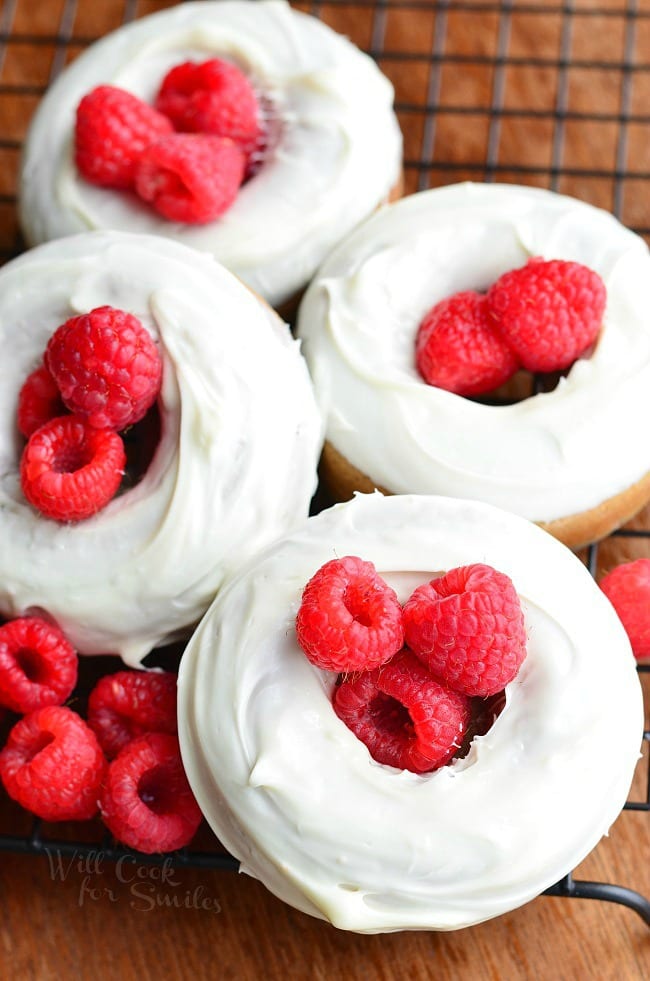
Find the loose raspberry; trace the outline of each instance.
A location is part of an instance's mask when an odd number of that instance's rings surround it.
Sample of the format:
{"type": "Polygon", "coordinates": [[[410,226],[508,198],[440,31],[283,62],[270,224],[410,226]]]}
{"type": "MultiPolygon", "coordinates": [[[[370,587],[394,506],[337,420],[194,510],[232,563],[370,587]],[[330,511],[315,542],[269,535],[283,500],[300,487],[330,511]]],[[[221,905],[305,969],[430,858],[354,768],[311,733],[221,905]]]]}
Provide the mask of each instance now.
{"type": "Polygon", "coordinates": [[[352,556],[326,562],[305,586],[296,620],[296,631],[299,644],[310,661],[320,668],[342,672],[369,670],[388,661],[403,645],[402,609],[395,593],[378,574],[373,564],[352,556]]]}
{"type": "Polygon", "coordinates": [[[17,421],[19,430],[25,438],[29,438],[36,429],[53,418],[63,415],[66,410],[56,383],[47,368],[43,365],[30,374],[24,383],[19,393],[17,421]]]}
{"type": "Polygon", "coordinates": [[[445,575],[417,588],[404,606],[404,624],[406,644],[440,680],[452,690],[483,697],[495,694],[515,677],[526,654],[526,636],[522,608],[512,581],[504,574],[486,565],[476,564],[451,570],[445,575]]]}
{"type": "Polygon", "coordinates": [[[112,759],[131,741],[149,732],[162,732],[173,734],[177,732],[176,705],[176,675],[169,673],[123,671],[102,677],[89,696],[87,717],[89,726],[93,729],[107,758],[112,759]]]}
{"type": "Polygon", "coordinates": [[[477,395],[493,390],[510,378],[518,368],[518,362],[508,346],[488,321],[486,298],[477,293],[469,291],[456,294],[436,304],[427,314],[420,325],[416,340],[416,362],[418,370],[428,384],[465,396],[477,395]]]}
{"type": "Polygon", "coordinates": [[[245,158],[241,149],[230,140],[200,134],[173,134],[151,145],[143,154],[136,175],[136,189],[138,194],[168,220],[190,224],[199,224],[211,221],[223,214],[234,202],[244,177],[245,158]]]}
{"type": "Polygon", "coordinates": [[[78,662],[76,653],[61,631],[56,627],[37,617],[26,617],[12,620],[0,627],[0,704],[18,713],[26,713],[51,705],[61,705],[70,695],[76,683],[78,662]]]}
{"type": "Polygon", "coordinates": [[[95,88],[82,99],[77,109],[75,132],[75,160],[78,170],[87,181],[102,186],[118,189],[130,189],[134,186],[136,164],[145,148],[161,137],[173,132],[173,127],[168,118],[132,94],[120,88],[108,85],[102,85],[95,88]]]}
{"type": "Polygon", "coordinates": [[[55,418],[42,426],[30,438],[24,450],[21,461],[21,484],[26,500],[46,517],[61,521],[78,521],[89,517],[105,506],[117,492],[121,481],[126,459],[122,440],[117,434],[107,430],[92,429],[82,418],[72,415],[55,418]]]}
{"type": "Polygon", "coordinates": [[[100,789],[106,769],[106,762],[94,734],[78,715],[66,707],[48,706],[27,715],[14,726],[0,755],[0,777],[9,795],[26,809],[47,821],[84,820],[92,818],[97,812],[100,789]]]}
{"type": "Polygon", "coordinates": [[[487,305],[491,321],[526,369],[541,372],[560,371],[566,369],[594,343],[600,331],[606,302],[606,288],[598,274],[578,263],[559,260],[546,261],[535,257],[523,267],[506,273],[487,292],[487,305]]]}
{"type": "Polygon", "coordinates": [[[628,635],[636,659],[644,659],[650,657],[650,559],[641,559],[621,564],[608,573],[599,583],[600,587],[614,607],[628,635]]]}
{"type": "Polygon", "coordinates": [[[187,62],[177,65],[164,78],[155,103],[157,110],[170,118],[177,130],[195,133],[203,133],[231,139],[248,155],[254,151],[261,137],[260,110],[254,89],[246,75],[235,65],[214,57],[201,63],[187,62]]]}
{"type": "Polygon", "coordinates": [[[175,850],[189,844],[201,820],[201,813],[184,774],[177,738],[169,734],[149,733],[127,745],[110,764],[100,800],[100,809],[102,818],[114,837],[127,846],[148,854],[175,850]]]}
{"type": "Polygon", "coordinates": [[[465,696],[452,692],[437,682],[411,652],[401,651],[387,664],[342,682],[335,691],[334,708],[338,716],[368,748],[372,757],[378,762],[419,773],[430,771],[446,764],[459,749],[470,720],[470,703],[465,696]]]}
{"type": "Polygon", "coordinates": [[[155,401],[160,389],[162,373],[162,362],[155,342],[137,317],[110,306],[104,306],[68,320],[55,331],[47,346],[45,361],[60,390],[65,405],[74,413],[84,418],[93,427],[121,430],[140,420],[155,401]]]}

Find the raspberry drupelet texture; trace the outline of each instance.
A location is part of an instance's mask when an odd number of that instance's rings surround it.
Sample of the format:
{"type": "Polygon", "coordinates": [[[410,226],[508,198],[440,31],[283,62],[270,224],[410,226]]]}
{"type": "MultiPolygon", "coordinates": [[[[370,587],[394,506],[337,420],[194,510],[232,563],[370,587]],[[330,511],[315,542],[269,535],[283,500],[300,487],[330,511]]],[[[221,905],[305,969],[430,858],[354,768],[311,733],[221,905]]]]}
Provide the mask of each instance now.
{"type": "Polygon", "coordinates": [[[246,76],[236,65],[218,58],[213,58],[202,62],[185,62],[174,67],[164,78],[155,102],[156,108],[173,122],[176,129],[183,132],[202,133],[232,139],[248,155],[254,151],[261,137],[260,110],[253,86],[246,76]]]}
{"type": "Polygon", "coordinates": [[[600,587],[614,607],[628,635],[636,659],[645,659],[650,657],[650,559],[641,558],[618,566],[606,575],[599,583],[600,587]]]}
{"type": "Polygon", "coordinates": [[[45,357],[46,364],[60,391],[66,406],[94,427],[120,430],[140,420],[154,402],[160,389],[162,374],[162,362],[155,343],[138,318],[127,312],[108,306],[102,306],[82,315],[71,318],[57,329],[48,342],[45,357]]]}
{"type": "Polygon", "coordinates": [[[0,704],[18,713],[26,713],[51,705],[61,705],[70,695],[77,681],[78,660],[76,652],[58,628],[38,617],[16,618],[0,626],[0,704]]]}
{"type": "Polygon", "coordinates": [[[89,726],[93,729],[107,758],[112,759],[131,741],[149,732],[162,732],[173,734],[177,732],[176,703],[176,675],[168,672],[156,673],[152,672],[122,671],[102,677],[89,695],[87,717],[89,726]]]}
{"type": "Polygon", "coordinates": [[[525,368],[531,371],[550,372],[566,369],[595,342],[601,328],[606,301],[606,289],[600,275],[576,262],[533,258],[522,268],[507,272],[496,281],[486,294],[490,320],[525,368]]]}
{"type": "Polygon", "coordinates": [[[367,747],[372,757],[378,762],[418,773],[426,772],[445,765],[459,749],[470,720],[470,703],[466,697],[448,690],[437,681],[411,652],[403,650],[384,666],[342,681],[334,693],[334,709],[339,717],[367,747]]]}
{"type": "Polygon", "coordinates": [[[473,396],[492,391],[511,377],[519,367],[517,359],[503,339],[488,321],[486,298],[476,292],[469,291],[456,294],[435,304],[420,323],[416,341],[416,365],[424,380],[429,384],[463,396],[473,396]]]}
{"type": "Polygon", "coordinates": [[[233,204],[244,177],[246,158],[240,147],[229,139],[198,134],[175,134],[150,145],[142,155],[136,175],[136,189],[141,198],[150,203],[166,220],[192,224],[201,224],[215,220],[233,204]]]}
{"type": "Polygon", "coordinates": [[[373,564],[351,555],[340,559],[331,560],[321,567],[305,586],[296,620],[296,631],[299,644],[311,662],[322,669],[344,672],[369,670],[389,660],[399,651],[403,643],[402,609],[395,593],[378,574],[373,564]]]}
{"type": "Polygon", "coordinates": [[[36,429],[53,418],[63,415],[66,411],[57,384],[46,367],[42,365],[28,376],[19,393],[17,419],[18,429],[27,440],[36,429]]]}
{"type": "Polygon", "coordinates": [[[95,429],[78,416],[70,415],[55,418],[32,434],[23,452],[20,469],[22,491],[27,501],[47,518],[65,522],[78,521],[90,517],[106,505],[118,490],[124,470],[126,458],[123,443],[119,435],[111,431],[95,429]]]}
{"type": "Polygon", "coordinates": [[[75,162],[82,176],[91,183],[116,189],[132,189],[134,185],[136,164],[145,148],[161,137],[173,132],[173,126],[168,118],[149,105],[125,90],[109,85],[101,85],[89,92],[81,101],[77,109],[75,132],[75,162]]]}
{"type": "Polygon", "coordinates": [[[487,565],[475,564],[451,570],[445,575],[417,588],[404,606],[404,626],[406,643],[435,676],[451,689],[465,694],[486,697],[499,691],[515,677],[526,655],[526,635],[523,613],[518,595],[510,578],[487,565]]]}
{"type": "Polygon", "coordinates": [[[100,789],[106,769],[106,762],[95,735],[78,715],[66,707],[50,706],[28,714],[14,726],[0,755],[0,777],[9,795],[22,806],[46,821],[86,820],[97,814],[100,789]]]}
{"type": "Polygon", "coordinates": [[[128,744],[110,764],[100,799],[100,811],[103,820],[116,839],[127,846],[148,854],[175,850],[189,844],[201,822],[201,812],[194,798],[182,766],[178,742],[175,736],[161,733],[150,733],[128,744]]]}

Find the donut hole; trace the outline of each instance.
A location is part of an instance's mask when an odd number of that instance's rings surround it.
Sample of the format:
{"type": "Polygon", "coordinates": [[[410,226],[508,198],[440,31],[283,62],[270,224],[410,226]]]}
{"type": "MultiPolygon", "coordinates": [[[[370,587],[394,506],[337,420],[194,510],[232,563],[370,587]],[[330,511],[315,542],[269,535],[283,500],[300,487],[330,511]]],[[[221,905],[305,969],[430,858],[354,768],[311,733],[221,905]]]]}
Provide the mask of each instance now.
{"type": "Polygon", "coordinates": [[[518,370],[507,382],[492,391],[479,396],[466,396],[469,400],[480,404],[491,405],[510,405],[522,402],[538,394],[549,393],[555,390],[562,379],[568,375],[570,369],[544,374],[534,374],[523,369],[518,370]]]}
{"type": "Polygon", "coordinates": [[[462,743],[453,759],[463,759],[468,755],[473,741],[476,737],[485,736],[490,730],[504,709],[506,704],[505,689],[487,698],[471,698],[471,712],[470,721],[462,743]]]}
{"type": "Polygon", "coordinates": [[[123,493],[137,485],[145,475],[155,455],[161,437],[161,416],[156,402],[141,420],[122,433],[126,454],[126,467],[119,493],[123,493]]]}

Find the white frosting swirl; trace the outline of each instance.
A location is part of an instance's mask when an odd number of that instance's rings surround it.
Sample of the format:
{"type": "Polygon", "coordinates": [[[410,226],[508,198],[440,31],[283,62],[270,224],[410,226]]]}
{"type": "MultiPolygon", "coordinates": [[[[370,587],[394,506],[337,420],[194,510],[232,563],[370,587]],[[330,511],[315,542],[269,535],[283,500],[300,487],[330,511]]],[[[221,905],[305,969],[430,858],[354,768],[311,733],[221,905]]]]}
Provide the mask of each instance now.
{"type": "Polygon", "coordinates": [[[298,524],[307,515],[320,443],[320,424],[306,368],[297,345],[273,312],[212,258],[165,239],[99,231],[43,246],[6,265],[0,272],[0,339],[6,354],[0,400],[0,610],[9,617],[33,608],[45,608],[83,653],[118,653],[135,664],[155,645],[201,616],[225,577],[262,546],[298,524]],[[135,314],[158,341],[163,359],[163,384],[159,404],[163,432],[154,458],[141,481],[89,520],[70,525],[42,518],[24,501],[19,482],[20,439],[16,429],[17,396],[24,379],[39,363],[51,333],[69,317],[107,303],[135,314]]]}
{"type": "Polygon", "coordinates": [[[184,3],[117,30],[82,54],[60,77],[43,100],[31,126],[25,148],[20,197],[21,224],[31,245],[89,229],[111,228],[164,235],[209,252],[272,304],[280,304],[304,286],[333,245],[384,200],[400,176],[401,136],[392,108],[393,88],[372,61],[347,40],[313,18],[292,10],[284,0],[266,0],[256,3],[226,0],[219,2],[184,3]],[[166,71],[183,60],[201,60],[220,55],[242,64],[263,91],[270,93],[283,122],[278,145],[260,172],[242,188],[234,205],[219,220],[202,227],[167,222],[132,195],[92,186],[78,176],[72,160],[71,142],[76,107],[85,93],[100,84],[115,84],[151,101],[166,71]]]}
{"type": "Polygon", "coordinates": [[[223,590],[195,633],[182,659],[179,683],[179,726],[184,763],[198,802],[218,836],[248,871],[286,902],[344,928],[367,933],[405,929],[451,929],[482,921],[528,901],[570,871],[599,842],[624,803],[639,752],[643,725],[641,692],[629,643],[615,612],[583,566],[570,551],[531,523],[487,505],[448,498],[364,495],[323,513],[267,550],[223,590]],[[522,599],[528,633],[528,655],[517,678],[506,689],[506,706],[487,734],[474,739],[467,757],[424,777],[373,762],[366,748],[336,716],[330,701],[335,678],[309,664],[296,643],[294,621],[304,584],[325,561],[347,553],[371,560],[404,600],[415,586],[439,571],[474,562],[487,562],[510,576],[522,599]]]}
{"type": "Polygon", "coordinates": [[[606,213],[578,201],[543,190],[513,186],[461,184],[415,195],[384,209],[349,236],[325,262],[302,302],[298,327],[331,443],[352,463],[379,485],[397,493],[438,493],[484,500],[539,522],[582,512],[625,489],[650,470],[650,443],[646,437],[646,419],[650,411],[650,256],[644,242],[606,213]],[[508,406],[486,406],[425,384],[415,368],[414,345],[419,322],[433,304],[456,291],[487,288],[503,271],[523,265],[530,256],[576,260],[596,270],[606,283],[608,297],[603,332],[592,356],[578,361],[554,391],[508,406]]]}

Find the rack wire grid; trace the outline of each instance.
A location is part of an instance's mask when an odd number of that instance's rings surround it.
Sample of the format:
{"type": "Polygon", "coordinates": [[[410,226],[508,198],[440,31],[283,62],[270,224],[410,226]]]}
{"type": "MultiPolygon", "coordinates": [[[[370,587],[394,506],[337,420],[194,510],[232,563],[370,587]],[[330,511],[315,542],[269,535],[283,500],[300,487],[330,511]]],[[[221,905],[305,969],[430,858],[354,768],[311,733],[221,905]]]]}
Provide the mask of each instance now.
{"type": "MultiPolygon", "coordinates": [[[[315,0],[292,5],[317,16],[369,52],[395,85],[397,111],[405,138],[405,185],[407,193],[462,180],[511,182],[539,186],[575,196],[611,211],[648,242],[650,232],[650,0],[500,0],[315,0]]],[[[70,60],[99,36],[136,18],[172,5],[168,0],[108,0],[100,5],[87,0],[3,0],[0,9],[0,260],[8,259],[23,249],[15,208],[20,149],[30,117],[43,92],[70,60]]],[[[42,855],[49,850],[70,855],[101,853],[107,861],[132,854],[112,842],[96,824],[48,827],[7,801],[2,813],[9,826],[0,826],[0,850],[42,855]]],[[[610,566],[612,542],[628,559],[650,555],[650,514],[650,509],[602,544],[592,546],[581,555],[595,577],[610,566]]],[[[638,893],[610,883],[578,881],[571,873],[546,892],[550,895],[608,900],[631,907],[650,925],[650,902],[638,893]]],[[[174,865],[236,870],[238,866],[206,829],[192,848],[174,854],[174,865]]],[[[645,731],[643,756],[626,809],[650,812],[650,732],[645,731]]],[[[81,704],[91,682],[91,671],[116,669],[114,662],[86,658],[78,699],[81,704]]],[[[650,665],[639,666],[647,697],[650,665]]],[[[162,864],[163,856],[137,856],[138,861],[162,864]]]]}

